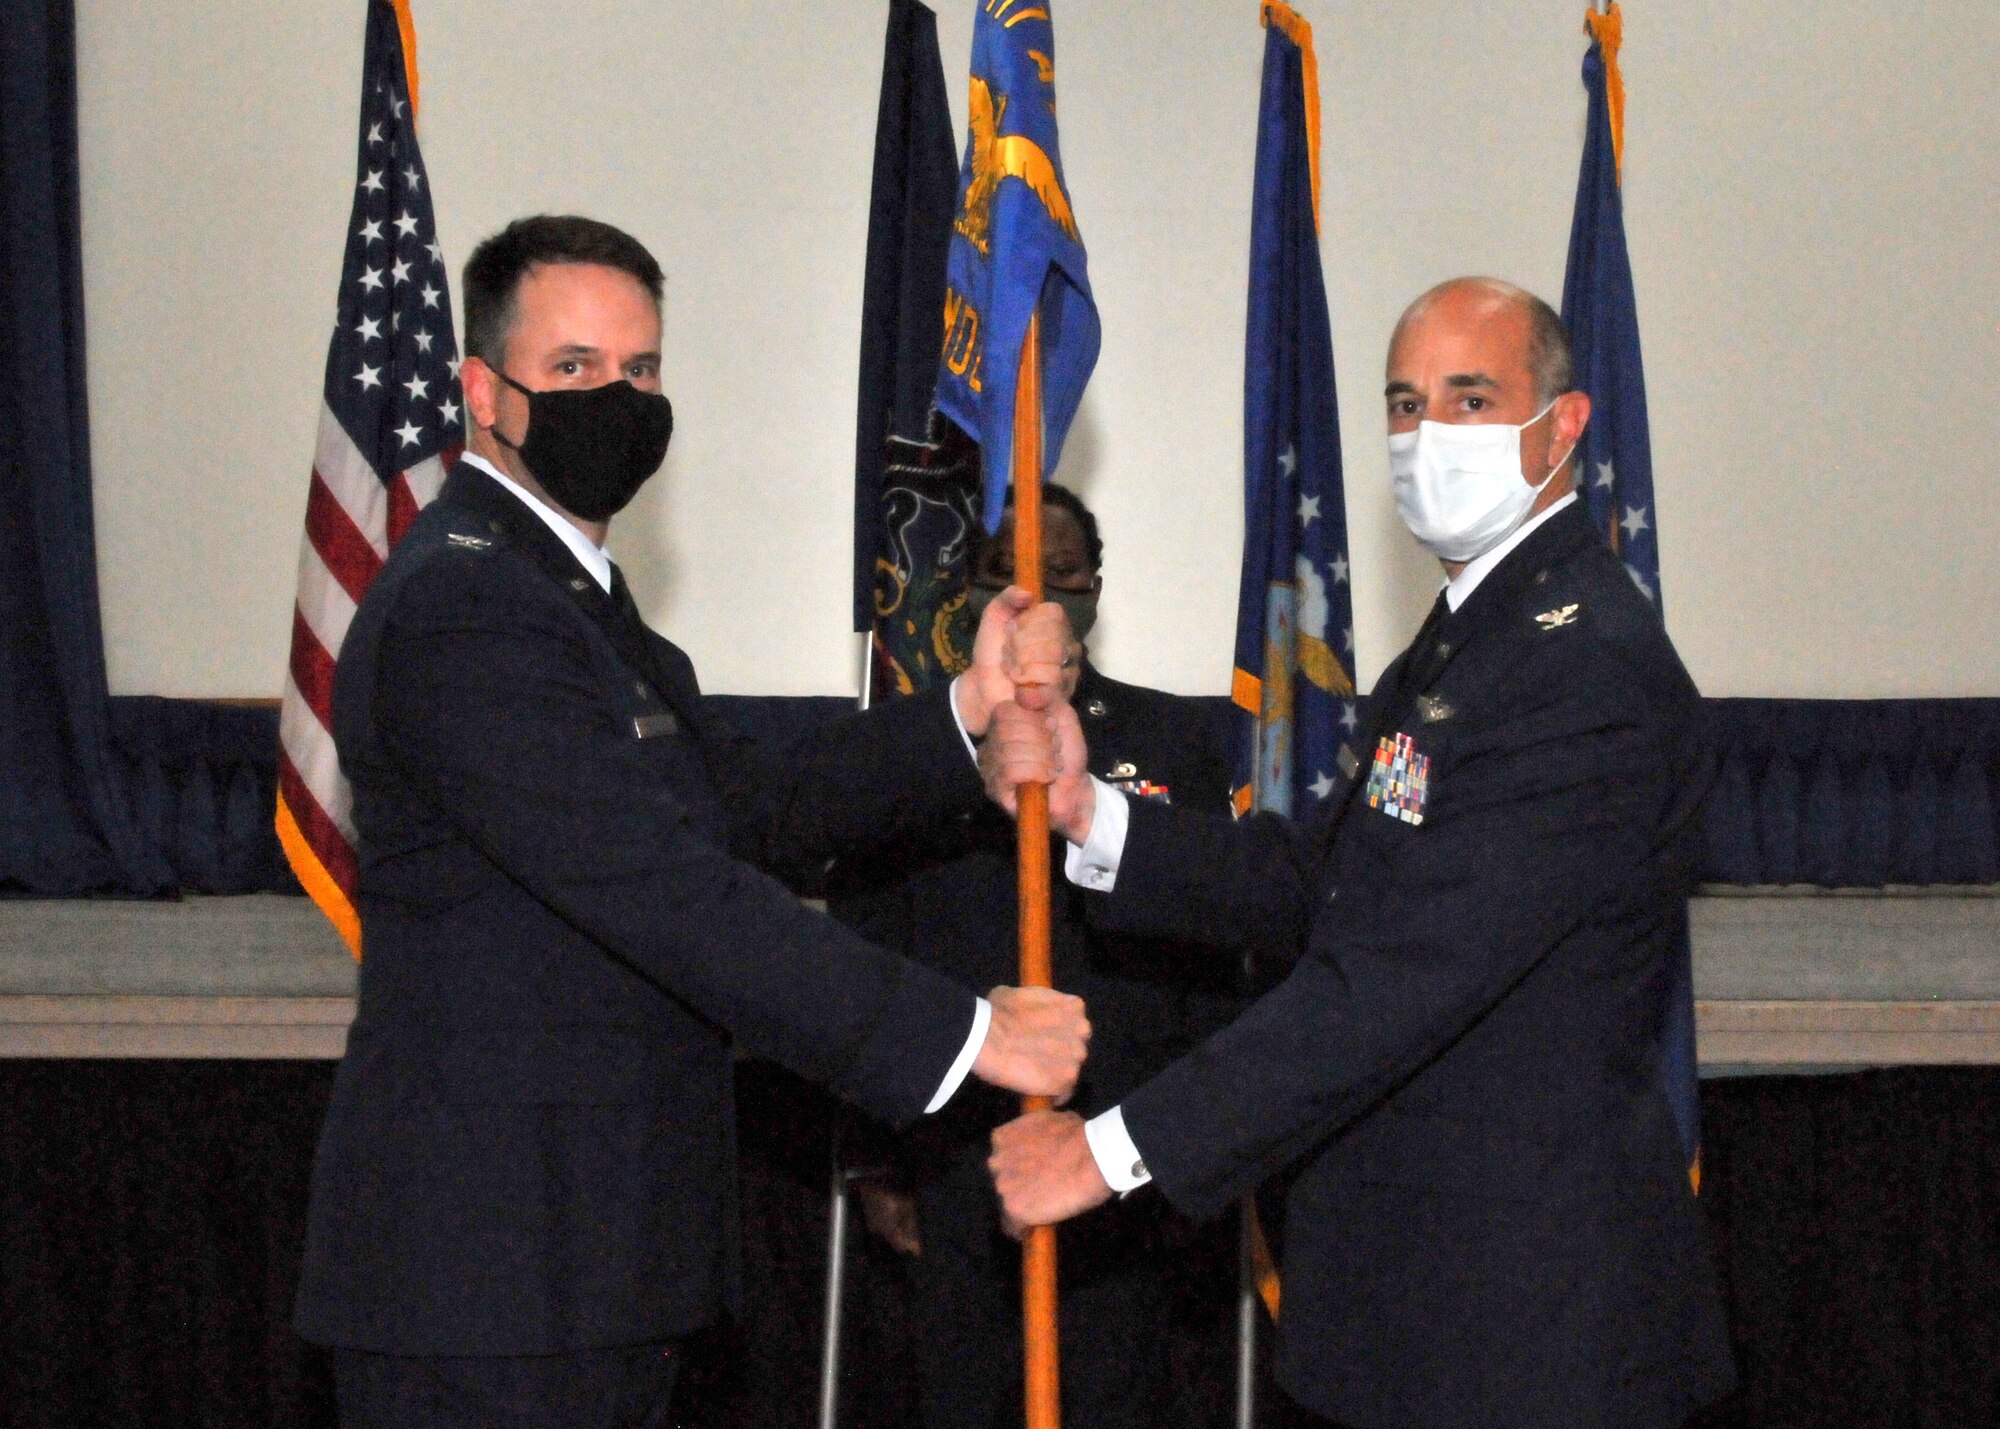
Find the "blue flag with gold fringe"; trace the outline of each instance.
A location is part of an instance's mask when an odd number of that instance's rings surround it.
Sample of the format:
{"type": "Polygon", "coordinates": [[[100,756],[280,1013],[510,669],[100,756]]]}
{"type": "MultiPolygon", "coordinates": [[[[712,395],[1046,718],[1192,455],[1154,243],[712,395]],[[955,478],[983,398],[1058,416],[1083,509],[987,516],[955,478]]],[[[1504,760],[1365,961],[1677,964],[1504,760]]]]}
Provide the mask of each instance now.
{"type": "Polygon", "coordinates": [[[1011,474],[1014,405],[1022,344],[1033,313],[1040,310],[1045,471],[1053,472],[1100,347],[1100,326],[1088,283],[1085,252],[1064,182],[1057,139],[1051,0],[978,0],[969,79],[969,125],[947,271],[943,351],[936,392],[937,407],[979,442],[985,469],[983,519],[989,532],[998,526],[1011,474]]]}
{"type": "MultiPolygon", "coordinates": [[[[1563,294],[1562,314],[1575,350],[1578,388],[1591,396],[1591,417],[1583,438],[1578,482],[1594,520],[1638,587],[1658,609],[1662,606],[1659,550],[1645,389],[1633,283],[1623,220],[1621,188],[1623,89],[1618,63],[1623,18],[1615,2],[1605,15],[1592,10],[1586,19],[1592,36],[1581,71],[1588,98],[1587,123],[1563,294]]],[[[1680,951],[1672,970],[1662,1030],[1662,1080],[1699,1188],[1700,1109],[1690,942],[1683,908],[1680,951]]]]}
{"type": "Polygon", "coordinates": [[[1233,768],[1237,812],[1269,811],[1303,819],[1341,783],[1336,762],[1340,738],[1355,726],[1352,607],[1333,352],[1318,236],[1318,86],[1310,26],[1276,0],[1263,7],[1266,35],[1254,186],[1245,364],[1245,540],[1240,582],[1232,695],[1240,710],[1233,768]]]}
{"type": "Polygon", "coordinates": [[[1584,59],[1583,80],[1588,96],[1588,120],[1562,300],[1562,315],[1574,342],[1579,388],[1592,397],[1591,419],[1584,435],[1578,479],[1593,519],[1625,563],[1634,582],[1656,606],[1661,603],[1660,570],[1645,388],[1633,283],[1623,221],[1620,170],[1622,146],[1622,89],[1616,61],[1621,16],[1615,6],[1608,15],[1592,17],[1593,39],[1584,59]]]}

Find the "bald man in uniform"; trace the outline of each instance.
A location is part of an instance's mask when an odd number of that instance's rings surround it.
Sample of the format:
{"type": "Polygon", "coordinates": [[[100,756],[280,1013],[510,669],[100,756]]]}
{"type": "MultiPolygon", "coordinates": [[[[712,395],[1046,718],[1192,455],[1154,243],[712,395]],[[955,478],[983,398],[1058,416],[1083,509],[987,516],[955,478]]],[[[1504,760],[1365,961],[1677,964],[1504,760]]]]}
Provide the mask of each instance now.
{"type": "Polygon", "coordinates": [[[1670,970],[1700,846],[1699,810],[1712,776],[1698,696],[1651,605],[1593,527],[1574,490],[1575,451],[1590,415],[1560,320],[1540,299],[1494,279],[1456,279],[1418,298],[1394,331],[1385,386],[1392,471],[1405,524],[1442,562],[1445,588],[1415,641],[1377,682],[1368,728],[1340,757],[1347,787],[1312,826],[1261,815],[1237,823],[1146,805],[1089,780],[1073,714],[1002,709],[988,743],[989,791],[1007,805],[1022,777],[1058,775],[1051,807],[1099,926],[1291,959],[1292,972],[1234,1023],[1087,1124],[1071,1113],[1037,1113],[996,1131],[992,1165],[1007,1214],[1020,1224],[1054,1223],[1150,1183],[1187,1214],[1212,1216],[1281,1170],[1289,1173],[1277,1375],[1289,1394],[1327,1421],[1354,1428],[1665,1429],[1728,1390],[1734,1377],[1711,1255],[1660,1069],[1670,970]]]}

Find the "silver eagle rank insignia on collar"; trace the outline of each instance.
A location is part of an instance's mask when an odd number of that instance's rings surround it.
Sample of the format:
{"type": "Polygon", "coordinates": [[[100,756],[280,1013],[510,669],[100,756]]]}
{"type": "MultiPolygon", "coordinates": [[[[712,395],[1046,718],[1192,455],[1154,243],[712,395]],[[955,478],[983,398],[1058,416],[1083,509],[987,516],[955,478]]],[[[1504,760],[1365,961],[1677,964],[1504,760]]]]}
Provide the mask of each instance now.
{"type": "Polygon", "coordinates": [[[1573,624],[1581,608],[1576,602],[1537,615],[1533,618],[1543,630],[1553,630],[1573,624]]]}

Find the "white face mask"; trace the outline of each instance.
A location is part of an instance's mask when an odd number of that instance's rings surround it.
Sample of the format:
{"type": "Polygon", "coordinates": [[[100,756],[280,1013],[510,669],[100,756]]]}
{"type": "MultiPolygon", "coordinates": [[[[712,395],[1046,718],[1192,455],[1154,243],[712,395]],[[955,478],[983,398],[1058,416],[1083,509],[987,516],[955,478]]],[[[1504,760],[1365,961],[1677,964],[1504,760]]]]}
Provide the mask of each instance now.
{"type": "Polygon", "coordinates": [[[1416,539],[1442,560],[1457,563],[1469,562],[1497,546],[1520,527],[1556,468],[1532,486],[1525,480],[1520,455],[1521,433],[1550,412],[1554,400],[1526,423],[1466,425],[1421,421],[1416,431],[1388,436],[1389,459],[1398,511],[1416,539]]]}

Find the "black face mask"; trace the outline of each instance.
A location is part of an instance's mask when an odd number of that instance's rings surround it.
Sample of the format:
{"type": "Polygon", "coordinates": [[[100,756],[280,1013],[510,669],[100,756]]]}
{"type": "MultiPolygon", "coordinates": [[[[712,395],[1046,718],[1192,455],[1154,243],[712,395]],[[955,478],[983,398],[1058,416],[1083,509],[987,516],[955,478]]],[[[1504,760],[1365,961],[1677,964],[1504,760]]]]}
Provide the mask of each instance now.
{"type": "MultiPolygon", "coordinates": [[[[1094,626],[1098,603],[1097,593],[1090,590],[1072,590],[1045,586],[1044,599],[1062,608],[1077,640],[1082,641],[1094,626]]],[[[975,629],[983,616],[987,606],[1005,590],[1006,586],[976,581],[968,586],[968,610],[975,629]]]]}
{"type": "Polygon", "coordinates": [[[551,499],[568,513],[588,521],[604,521],[623,509],[664,460],[674,426],[671,404],[663,394],[643,393],[623,379],[592,388],[533,391],[497,370],[495,374],[529,401],[529,419],[526,437],[518,446],[492,427],[494,438],[516,452],[551,499]]]}

